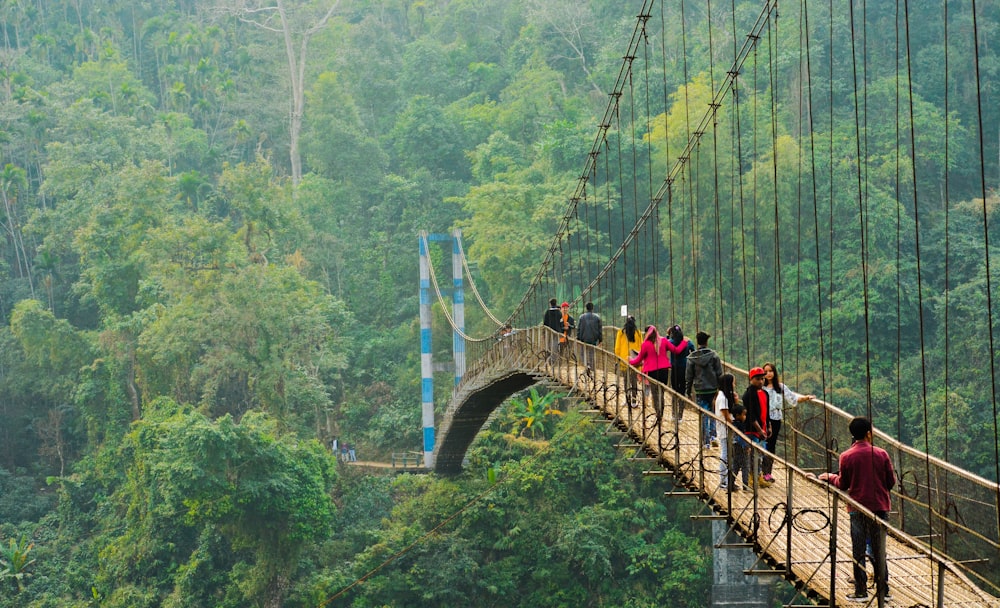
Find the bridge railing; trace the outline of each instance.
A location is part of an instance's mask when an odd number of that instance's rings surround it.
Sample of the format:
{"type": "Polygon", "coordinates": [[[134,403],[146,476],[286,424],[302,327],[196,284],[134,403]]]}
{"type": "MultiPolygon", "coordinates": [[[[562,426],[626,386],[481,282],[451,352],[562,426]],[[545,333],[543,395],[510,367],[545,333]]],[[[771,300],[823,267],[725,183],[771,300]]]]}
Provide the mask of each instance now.
{"type": "MultiPolygon", "coordinates": [[[[877,428],[874,432],[876,445],[888,450],[899,480],[893,492],[893,511],[889,517],[893,525],[959,564],[974,578],[997,593],[1000,589],[1000,492],[996,484],[898,441],[877,428]]],[[[835,470],[840,451],[851,445],[852,440],[847,429],[852,415],[822,401],[803,402],[789,411],[789,431],[783,451],[779,449],[779,455],[806,471],[826,470],[829,461],[835,470]]]]}
{"type": "MultiPolygon", "coordinates": [[[[995,593],[1000,590],[1000,488],[996,484],[904,444],[875,429],[876,444],[888,450],[900,479],[893,493],[893,509],[887,530],[905,544],[918,544],[921,552],[930,552],[995,593]]],[[[603,347],[595,347],[572,340],[561,347],[557,333],[543,327],[530,327],[496,339],[467,343],[467,372],[462,384],[487,368],[519,369],[540,377],[554,377],[556,368],[569,371],[573,385],[603,402],[619,403],[625,418],[643,415],[626,406],[654,386],[664,394],[662,418],[715,415],[701,410],[694,402],[636,373],[611,352],[614,342],[614,328],[606,328],[603,347]]],[[[776,458],[790,469],[806,474],[835,469],[840,451],[852,444],[847,427],[852,415],[823,401],[815,400],[787,409],[782,442],[778,446],[776,458]]],[[[662,431],[662,424],[642,426],[647,429],[661,428],[655,443],[662,449],[680,450],[674,437],[662,431]]],[[[742,386],[746,379],[746,371],[727,365],[742,386]]]]}

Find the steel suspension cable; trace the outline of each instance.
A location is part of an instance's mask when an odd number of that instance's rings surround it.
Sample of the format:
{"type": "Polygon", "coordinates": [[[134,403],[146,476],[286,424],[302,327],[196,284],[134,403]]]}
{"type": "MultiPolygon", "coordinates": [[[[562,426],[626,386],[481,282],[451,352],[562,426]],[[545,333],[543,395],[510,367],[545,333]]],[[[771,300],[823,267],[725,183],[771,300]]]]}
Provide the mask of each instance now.
{"type": "MultiPolygon", "coordinates": [[[[944,113],[945,117],[944,126],[944,229],[945,250],[944,293],[944,336],[950,336],[949,325],[950,269],[950,192],[949,134],[950,130],[949,67],[949,23],[948,2],[944,2],[944,113]]],[[[944,399],[944,441],[943,456],[945,460],[949,462],[949,405],[950,401],[949,364],[950,340],[946,340],[944,347],[943,373],[945,390],[944,399]]]]}
{"type": "MultiPolygon", "coordinates": [[[[645,128],[647,187],[647,193],[650,198],[649,204],[652,204],[651,196],[653,191],[653,174],[652,131],[652,112],[650,95],[649,54],[649,43],[643,45],[644,59],[645,128]]],[[[654,299],[654,318],[659,320],[659,285],[658,278],[659,274],[658,253],[660,248],[658,242],[659,233],[658,208],[654,216],[652,225],[649,230],[649,245],[651,256],[651,268],[654,299]]],[[[648,22],[651,15],[642,15],[643,23],[643,34],[648,37],[648,22]]]]}
{"type": "MultiPolygon", "coordinates": [[[[481,338],[475,338],[468,335],[458,326],[449,310],[439,286],[433,264],[428,260],[427,266],[429,271],[429,275],[437,298],[443,313],[448,321],[454,332],[462,338],[468,341],[479,342],[492,339],[492,336],[481,338]]],[[[422,242],[425,251],[429,251],[429,247],[426,234],[422,232],[419,237],[422,242]]]]}
{"type": "MultiPolygon", "coordinates": [[[[667,87],[666,40],[666,2],[660,2],[660,15],[661,69],[663,76],[662,81],[664,141],[665,156],[666,164],[669,165],[670,157],[669,98],[667,87]]],[[[677,288],[674,270],[675,262],[675,255],[673,241],[672,201],[668,193],[667,216],[668,227],[667,234],[668,241],[667,249],[669,264],[670,314],[676,324],[678,318],[677,305],[677,288]]],[[[656,223],[659,227],[659,218],[656,223]]]]}
{"type": "Polygon", "coordinates": [[[776,312],[773,328],[775,342],[774,351],[783,365],[784,361],[784,346],[783,319],[784,303],[783,299],[780,236],[780,218],[778,190],[778,164],[779,160],[778,137],[778,125],[777,120],[778,112],[776,95],[777,85],[777,56],[778,52],[777,43],[777,19],[773,26],[768,29],[769,68],[770,96],[772,165],[772,192],[774,207],[774,255],[773,278],[777,304],[774,308],[776,312]]]}
{"type": "Polygon", "coordinates": [[[852,60],[855,130],[855,151],[858,159],[857,178],[857,193],[860,235],[860,248],[864,318],[865,360],[865,390],[868,418],[872,420],[871,409],[871,379],[870,306],[867,227],[866,221],[867,215],[865,211],[867,201],[865,195],[865,189],[863,173],[864,160],[862,146],[861,105],[859,101],[859,88],[863,88],[858,82],[858,67],[854,5],[853,0],[850,5],[851,56],[852,60]]]}
{"type": "Polygon", "coordinates": [[[490,320],[498,326],[503,326],[504,322],[497,318],[487,306],[482,298],[473,278],[472,273],[469,267],[467,258],[463,248],[461,239],[458,239],[457,244],[463,269],[468,279],[470,287],[477,301],[490,320]]]}
{"type": "MultiPolygon", "coordinates": [[[[715,276],[717,283],[717,296],[716,317],[715,321],[720,330],[725,327],[725,311],[723,293],[722,259],[721,248],[721,212],[719,194],[718,146],[718,110],[721,104],[714,101],[710,106],[712,115],[713,176],[714,180],[713,203],[715,214],[715,276]]],[[[715,92],[714,37],[711,14],[711,0],[707,0],[708,14],[709,54],[711,91],[715,92]]],[[[722,351],[726,353],[726,331],[720,331],[721,335],[720,344],[722,351]]]]}
{"type": "MultiPolygon", "coordinates": [[[[925,482],[928,488],[928,522],[929,528],[927,542],[933,552],[935,545],[935,533],[932,521],[933,509],[930,498],[931,478],[931,466],[929,457],[930,445],[930,435],[927,385],[924,309],[920,234],[921,230],[920,217],[919,196],[915,164],[916,160],[916,133],[915,129],[912,74],[912,48],[910,32],[909,0],[904,0],[904,10],[906,50],[907,96],[909,108],[909,126],[911,174],[913,193],[914,218],[913,222],[916,254],[915,259],[916,266],[917,304],[918,308],[921,373],[921,397],[923,414],[925,482]]],[[[932,584],[937,573],[932,570],[931,575],[932,584]]]]}
{"type": "MultiPolygon", "coordinates": [[[[987,199],[987,192],[985,178],[985,141],[983,125],[982,88],[979,51],[980,45],[976,0],[972,0],[972,18],[974,37],[974,48],[977,113],[977,122],[979,142],[980,173],[982,200],[986,281],[986,293],[989,324],[989,338],[990,370],[993,421],[994,427],[994,456],[995,480],[1000,480],[1000,441],[995,441],[1000,435],[1000,416],[998,416],[996,357],[992,295],[992,278],[987,199]]],[[[1000,483],[996,490],[996,504],[1000,506],[1000,483]]],[[[997,509],[997,528],[1000,532],[1000,509],[997,509]]]]}
{"type": "MultiPolygon", "coordinates": [[[[902,439],[902,392],[901,388],[902,380],[902,270],[902,205],[900,200],[901,188],[901,162],[899,141],[901,137],[900,130],[901,95],[899,74],[901,70],[900,61],[900,42],[899,38],[900,22],[900,6],[898,2],[896,6],[895,37],[895,59],[896,63],[895,76],[895,140],[897,144],[895,148],[896,241],[896,336],[897,340],[896,377],[897,438],[902,439]]],[[[905,510],[901,510],[901,517],[905,517],[905,510]]]]}

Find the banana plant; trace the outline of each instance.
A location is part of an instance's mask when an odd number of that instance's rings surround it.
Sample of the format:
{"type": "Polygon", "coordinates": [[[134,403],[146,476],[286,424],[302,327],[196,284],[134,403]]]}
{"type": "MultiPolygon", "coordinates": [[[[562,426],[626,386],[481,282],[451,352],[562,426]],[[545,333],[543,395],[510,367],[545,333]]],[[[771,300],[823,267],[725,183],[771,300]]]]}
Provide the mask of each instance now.
{"type": "Polygon", "coordinates": [[[31,575],[29,569],[36,561],[28,557],[33,547],[33,543],[29,543],[23,536],[20,540],[11,539],[8,546],[0,546],[0,580],[10,581],[15,585],[18,592],[23,591],[26,581],[31,575]]]}
{"type": "Polygon", "coordinates": [[[518,435],[529,434],[532,439],[540,435],[544,436],[546,422],[550,416],[562,416],[563,412],[555,407],[562,395],[558,393],[547,393],[541,396],[533,386],[530,391],[528,396],[523,400],[515,398],[511,399],[511,415],[514,420],[514,425],[518,435]]]}

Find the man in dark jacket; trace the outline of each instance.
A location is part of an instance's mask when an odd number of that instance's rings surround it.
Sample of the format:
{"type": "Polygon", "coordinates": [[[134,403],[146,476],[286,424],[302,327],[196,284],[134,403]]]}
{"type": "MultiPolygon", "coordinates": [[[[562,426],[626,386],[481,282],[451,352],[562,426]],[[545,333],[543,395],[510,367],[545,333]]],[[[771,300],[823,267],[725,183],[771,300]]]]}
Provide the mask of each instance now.
{"type": "Polygon", "coordinates": [[[586,312],[581,315],[577,321],[577,339],[585,344],[582,348],[582,358],[587,370],[592,372],[594,367],[595,351],[593,347],[601,344],[603,339],[603,329],[601,317],[592,311],[594,307],[593,302],[587,302],[585,306],[586,312]]]}
{"type": "Polygon", "coordinates": [[[555,334],[547,334],[547,340],[549,345],[550,357],[550,362],[554,361],[558,353],[559,347],[559,335],[563,333],[562,320],[562,315],[557,299],[553,298],[549,300],[549,309],[544,313],[543,322],[544,326],[553,330],[555,334]]]}
{"type": "MultiPolygon", "coordinates": [[[[713,402],[719,387],[719,379],[724,372],[718,354],[706,345],[710,335],[702,330],[695,334],[698,348],[688,356],[685,376],[686,384],[685,393],[690,397],[694,397],[701,408],[709,412],[713,412],[713,402]]],[[[718,446],[716,435],[715,420],[709,416],[703,416],[703,439],[706,448],[718,446]]]]}

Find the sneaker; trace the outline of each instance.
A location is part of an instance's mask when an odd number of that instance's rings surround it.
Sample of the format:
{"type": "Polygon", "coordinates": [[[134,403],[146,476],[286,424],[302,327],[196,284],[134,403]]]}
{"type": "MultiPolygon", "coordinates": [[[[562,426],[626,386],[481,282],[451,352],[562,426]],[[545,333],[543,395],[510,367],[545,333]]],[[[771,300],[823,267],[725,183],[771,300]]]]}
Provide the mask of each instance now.
{"type": "Polygon", "coordinates": [[[883,599],[887,601],[892,599],[891,591],[887,588],[882,595],[883,599]]]}
{"type": "Polygon", "coordinates": [[[773,482],[769,481],[763,476],[763,475],[759,477],[759,486],[763,488],[769,487],[773,485],[773,482]]]}
{"type": "Polygon", "coordinates": [[[765,481],[766,481],[773,484],[774,483],[774,479],[772,475],[770,474],[765,474],[763,477],[765,481]]]}
{"type": "Polygon", "coordinates": [[[719,442],[718,440],[713,438],[710,443],[711,447],[714,448],[718,448],[719,446],[719,442]]]}
{"type": "MultiPolygon", "coordinates": [[[[718,487],[719,490],[722,491],[727,491],[728,489],[728,485],[722,484],[721,483],[718,487]]],[[[737,491],[735,487],[734,486],[734,491],[737,491]]]]}
{"type": "Polygon", "coordinates": [[[863,594],[852,593],[846,597],[847,600],[853,602],[868,602],[868,597],[867,593],[863,594]]]}

